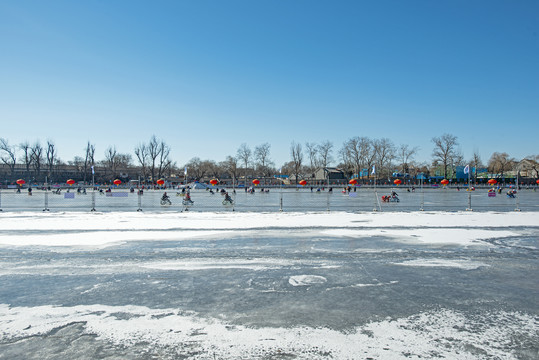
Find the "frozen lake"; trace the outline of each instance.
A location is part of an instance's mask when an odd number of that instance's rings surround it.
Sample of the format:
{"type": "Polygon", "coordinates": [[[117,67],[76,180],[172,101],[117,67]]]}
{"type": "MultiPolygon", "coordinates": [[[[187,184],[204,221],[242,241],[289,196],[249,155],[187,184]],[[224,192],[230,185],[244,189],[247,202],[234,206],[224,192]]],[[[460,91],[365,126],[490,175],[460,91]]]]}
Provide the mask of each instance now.
{"type": "Polygon", "coordinates": [[[539,236],[539,212],[464,212],[292,213],[131,212],[109,213],[65,212],[4,212],[0,214],[0,359],[158,359],[398,359],[421,358],[467,359],[537,359],[539,355],[539,236]]]}
{"type": "MultiPolygon", "coordinates": [[[[190,191],[195,204],[187,208],[191,211],[240,211],[284,211],[289,212],[300,211],[371,211],[375,208],[379,211],[417,211],[421,209],[428,211],[461,211],[468,208],[470,199],[473,211],[513,211],[518,208],[524,211],[539,211],[539,193],[535,187],[519,191],[516,198],[511,198],[506,195],[508,188],[504,189],[494,197],[489,197],[487,187],[470,192],[453,188],[417,188],[414,193],[403,187],[392,187],[377,188],[375,193],[373,188],[356,187],[356,191],[342,193],[342,188],[335,188],[333,192],[311,190],[307,188],[288,188],[284,189],[272,188],[267,192],[262,192],[257,187],[255,193],[248,193],[238,188],[234,194],[232,189],[227,189],[234,200],[234,206],[223,205],[223,196],[202,189],[190,191]],[[400,203],[384,203],[379,199],[384,195],[389,195],[393,189],[399,194],[400,203]]],[[[0,193],[1,207],[4,211],[42,211],[45,207],[52,211],[62,211],[66,210],[87,211],[93,208],[99,211],[135,211],[140,208],[145,211],[184,211],[187,207],[182,204],[183,197],[178,195],[176,190],[166,190],[171,199],[171,205],[162,206],[159,201],[165,190],[146,190],[142,196],[138,196],[136,192],[132,193],[127,189],[114,189],[111,193],[77,194],[75,189],[71,189],[71,193],[66,195],[65,188],[60,195],[34,190],[32,196],[28,196],[23,188],[22,194],[16,194],[14,190],[4,190],[0,193]]]]}

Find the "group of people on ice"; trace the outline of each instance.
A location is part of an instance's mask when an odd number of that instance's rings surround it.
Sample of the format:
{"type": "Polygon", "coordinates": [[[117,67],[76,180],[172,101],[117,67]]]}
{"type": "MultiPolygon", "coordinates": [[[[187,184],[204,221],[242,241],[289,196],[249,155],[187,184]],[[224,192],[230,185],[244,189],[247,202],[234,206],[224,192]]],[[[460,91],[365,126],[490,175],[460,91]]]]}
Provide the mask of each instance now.
{"type": "MultiPolygon", "coordinates": [[[[183,196],[182,204],[186,206],[189,206],[194,204],[194,202],[191,197],[189,189],[185,190],[185,188],[183,188],[181,193],[177,193],[177,195],[182,196],[183,196]]],[[[222,189],[220,193],[224,196],[223,205],[231,205],[233,204],[233,200],[229,194],[228,192],[223,189],[222,189]]],[[[172,201],[171,201],[169,196],[168,196],[167,192],[164,192],[160,200],[160,204],[163,205],[172,205],[172,201]]]]}

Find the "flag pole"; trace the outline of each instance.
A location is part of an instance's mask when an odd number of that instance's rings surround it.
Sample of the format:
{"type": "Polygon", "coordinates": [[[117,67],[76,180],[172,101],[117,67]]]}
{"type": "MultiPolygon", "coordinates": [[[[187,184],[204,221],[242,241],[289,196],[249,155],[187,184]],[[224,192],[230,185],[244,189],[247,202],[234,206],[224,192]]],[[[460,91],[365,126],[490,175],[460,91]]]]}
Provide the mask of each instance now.
{"type": "Polygon", "coordinates": [[[515,211],[521,211],[519,207],[519,178],[520,164],[517,168],[516,182],[515,186],[515,193],[516,203],[516,207],[515,211]]]}
{"type": "Polygon", "coordinates": [[[92,206],[91,211],[96,211],[95,206],[95,174],[94,165],[91,166],[92,174],[92,191],[91,195],[92,199],[92,206]]]}
{"type": "Polygon", "coordinates": [[[424,179],[424,174],[422,171],[420,180],[421,192],[421,200],[420,211],[424,211],[424,191],[423,187],[424,179]]]}
{"type": "Polygon", "coordinates": [[[284,179],[280,176],[282,176],[282,166],[279,170],[280,177],[279,180],[281,181],[280,186],[280,206],[279,211],[282,212],[283,210],[283,195],[284,179]]]}
{"type": "Polygon", "coordinates": [[[465,210],[469,211],[473,211],[471,205],[471,172],[468,164],[465,169],[467,169],[468,177],[468,208],[465,210]]]}
{"type": "Polygon", "coordinates": [[[373,211],[378,211],[376,206],[377,206],[378,197],[376,189],[376,174],[375,165],[373,165],[372,172],[373,175],[374,173],[374,193],[375,197],[374,202],[374,206],[373,211]]]}
{"type": "Polygon", "coordinates": [[[330,210],[330,199],[329,184],[330,186],[329,177],[329,171],[326,166],[326,168],[324,168],[324,170],[326,174],[327,180],[327,190],[326,188],[327,194],[327,211],[329,214],[330,210]]]}

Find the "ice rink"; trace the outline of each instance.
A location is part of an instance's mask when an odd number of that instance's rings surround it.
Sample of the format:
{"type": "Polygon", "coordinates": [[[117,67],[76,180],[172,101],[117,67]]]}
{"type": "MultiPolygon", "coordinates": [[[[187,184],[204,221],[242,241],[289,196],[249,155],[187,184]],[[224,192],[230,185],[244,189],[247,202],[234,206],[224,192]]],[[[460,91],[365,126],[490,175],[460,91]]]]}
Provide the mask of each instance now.
{"type": "Polygon", "coordinates": [[[0,212],[0,359],[371,359],[408,359],[431,358],[456,359],[539,359],[539,212],[286,212],[72,212],[0,212]]]}

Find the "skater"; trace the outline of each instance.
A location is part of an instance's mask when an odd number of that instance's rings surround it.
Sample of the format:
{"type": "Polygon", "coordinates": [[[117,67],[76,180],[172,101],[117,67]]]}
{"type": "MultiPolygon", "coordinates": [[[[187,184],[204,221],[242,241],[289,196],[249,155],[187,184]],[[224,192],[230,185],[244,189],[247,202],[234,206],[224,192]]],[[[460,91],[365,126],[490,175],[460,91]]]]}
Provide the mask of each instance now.
{"type": "Polygon", "coordinates": [[[223,201],[223,205],[227,205],[228,204],[232,205],[233,204],[233,200],[232,199],[228,193],[229,192],[225,192],[224,196],[225,196],[224,200],[223,201]]]}

